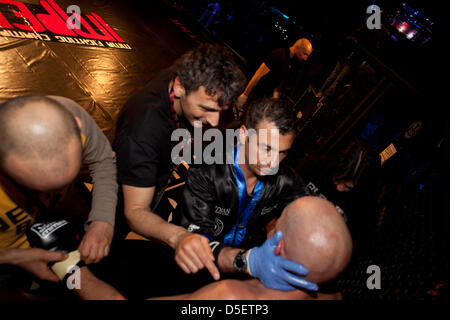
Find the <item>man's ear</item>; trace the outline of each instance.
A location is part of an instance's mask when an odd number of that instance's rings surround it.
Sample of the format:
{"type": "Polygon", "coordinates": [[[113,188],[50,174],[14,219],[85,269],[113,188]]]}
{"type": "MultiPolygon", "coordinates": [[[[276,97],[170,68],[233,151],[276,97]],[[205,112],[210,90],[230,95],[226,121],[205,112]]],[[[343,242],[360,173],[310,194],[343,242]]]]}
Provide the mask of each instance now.
{"type": "Polygon", "coordinates": [[[245,125],[241,125],[240,129],[239,130],[239,142],[243,145],[245,145],[247,140],[248,135],[248,131],[245,125]]]}
{"type": "Polygon", "coordinates": [[[277,245],[274,251],[274,253],[275,255],[280,256],[284,249],[284,242],[285,244],[284,239],[281,239],[277,245]]]}
{"type": "Polygon", "coordinates": [[[185,91],[186,93],[184,86],[182,85],[178,76],[176,76],[174,80],[173,88],[174,92],[174,94],[175,98],[179,98],[184,95],[185,95],[185,91]]]}
{"type": "Polygon", "coordinates": [[[80,130],[82,129],[82,122],[80,118],[76,116],[74,116],[76,122],[80,130]]]}

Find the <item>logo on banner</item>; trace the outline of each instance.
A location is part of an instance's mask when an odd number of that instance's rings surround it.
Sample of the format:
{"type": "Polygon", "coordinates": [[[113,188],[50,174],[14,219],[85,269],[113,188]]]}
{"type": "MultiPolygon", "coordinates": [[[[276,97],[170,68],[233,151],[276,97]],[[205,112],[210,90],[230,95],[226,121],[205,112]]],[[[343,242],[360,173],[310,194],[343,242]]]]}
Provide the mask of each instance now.
{"type": "Polygon", "coordinates": [[[80,8],[76,5],[71,5],[65,10],[58,5],[54,0],[44,0],[40,1],[40,5],[30,4],[26,4],[19,1],[7,0],[0,0],[0,36],[27,39],[65,43],[99,47],[123,49],[132,50],[131,46],[122,39],[100,16],[93,12],[86,14],[82,14],[80,8]]]}

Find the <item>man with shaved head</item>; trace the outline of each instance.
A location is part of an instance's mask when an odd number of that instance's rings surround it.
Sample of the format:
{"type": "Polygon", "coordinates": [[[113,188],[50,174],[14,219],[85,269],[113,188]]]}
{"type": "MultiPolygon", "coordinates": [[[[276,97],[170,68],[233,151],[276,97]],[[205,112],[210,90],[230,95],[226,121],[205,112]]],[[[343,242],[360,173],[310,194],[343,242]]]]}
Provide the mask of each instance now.
{"type": "Polygon", "coordinates": [[[333,280],[347,265],[350,260],[353,246],[351,236],[344,220],[332,203],[319,197],[307,196],[295,200],[286,207],[276,223],[271,240],[275,254],[287,259],[297,262],[301,262],[309,271],[305,279],[318,284],[319,288],[318,294],[300,289],[289,291],[274,290],[266,287],[259,280],[255,279],[241,281],[237,280],[224,280],[210,284],[190,294],[165,298],[169,299],[226,299],[249,300],[267,300],[271,299],[280,300],[333,299],[339,298],[339,294],[325,294],[320,291],[321,286],[333,280]]]}
{"type": "Polygon", "coordinates": [[[311,42],[305,38],[299,38],[290,48],[279,48],[272,51],[257,70],[247,85],[244,91],[238,99],[237,103],[237,107],[243,106],[254,89],[263,77],[269,77],[265,84],[258,85],[258,92],[253,96],[269,95],[275,98],[279,98],[288,94],[289,89],[294,83],[294,79],[298,79],[302,69],[304,62],[306,62],[313,50],[311,42]]]}
{"type": "MultiPolygon", "coordinates": [[[[321,292],[321,287],[331,281],[346,267],[350,260],[353,246],[351,236],[344,220],[332,203],[322,198],[313,196],[306,196],[293,201],[286,207],[270,233],[271,237],[268,241],[275,255],[303,264],[309,271],[305,279],[318,284],[320,290],[316,293],[300,288],[288,291],[276,290],[268,288],[258,279],[244,280],[227,279],[209,284],[193,293],[152,299],[225,300],[293,300],[326,299],[341,299],[340,293],[329,294],[321,292]]],[[[78,292],[82,299],[120,299],[124,298],[117,290],[97,279],[87,269],[82,280],[82,289],[78,292]]],[[[249,270],[254,270],[255,266],[249,265],[249,270]]],[[[268,262],[261,267],[268,267],[268,262]]]]}
{"type": "Polygon", "coordinates": [[[2,168],[11,178],[21,185],[33,190],[46,192],[63,187],[73,180],[78,173],[81,163],[81,153],[82,149],[81,134],[78,124],[81,120],[75,117],[67,110],[62,107],[54,100],[43,97],[36,96],[19,98],[4,104],[0,111],[0,138],[2,142],[0,149],[0,157],[2,168]]]}
{"type": "Polygon", "coordinates": [[[59,194],[75,180],[83,164],[89,169],[93,184],[92,204],[85,226],[86,231],[79,248],[82,257],[87,264],[98,262],[108,254],[113,235],[117,197],[117,189],[115,159],[110,144],[95,122],[83,108],[70,99],[53,96],[39,96],[35,95],[15,98],[0,104],[0,272],[6,265],[23,269],[44,280],[58,281],[57,277],[47,267],[47,262],[64,260],[65,254],[30,247],[26,234],[27,229],[39,219],[50,220],[52,216],[44,216],[53,213],[48,211],[48,196],[59,194]]]}

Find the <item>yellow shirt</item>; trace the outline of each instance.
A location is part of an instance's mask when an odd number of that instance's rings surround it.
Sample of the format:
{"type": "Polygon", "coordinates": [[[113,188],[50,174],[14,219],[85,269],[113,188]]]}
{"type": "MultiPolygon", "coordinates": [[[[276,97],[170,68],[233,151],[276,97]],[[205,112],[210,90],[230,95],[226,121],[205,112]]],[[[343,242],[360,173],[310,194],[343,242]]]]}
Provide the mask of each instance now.
{"type": "Polygon", "coordinates": [[[35,222],[35,218],[26,212],[13,202],[10,198],[4,191],[0,184],[0,248],[30,248],[26,235],[26,230],[35,222]]]}
{"type": "MultiPolygon", "coordinates": [[[[5,192],[2,185],[0,183],[0,248],[29,248],[30,246],[26,234],[26,230],[35,223],[35,217],[25,211],[16,204],[5,192]]],[[[86,139],[85,135],[81,133],[82,146],[84,147],[86,139]]]]}

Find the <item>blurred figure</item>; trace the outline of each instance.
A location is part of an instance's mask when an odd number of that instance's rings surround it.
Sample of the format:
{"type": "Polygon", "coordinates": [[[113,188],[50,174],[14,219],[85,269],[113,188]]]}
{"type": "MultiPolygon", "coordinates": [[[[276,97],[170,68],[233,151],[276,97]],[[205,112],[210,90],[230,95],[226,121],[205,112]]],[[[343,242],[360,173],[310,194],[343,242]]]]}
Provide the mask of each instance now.
{"type": "Polygon", "coordinates": [[[207,7],[198,21],[204,24],[206,28],[208,28],[212,21],[214,19],[218,17],[220,12],[220,6],[219,2],[211,2],[213,3],[209,3],[207,7]],[[204,20],[208,15],[209,17],[206,23],[203,22],[203,18],[204,20]]]}
{"type": "Polygon", "coordinates": [[[370,166],[371,162],[371,155],[369,155],[368,149],[361,141],[355,141],[350,144],[336,156],[326,155],[312,155],[301,159],[296,166],[296,172],[303,178],[308,190],[313,194],[329,200],[335,204],[347,222],[348,217],[344,210],[347,195],[358,183],[360,179],[370,166]]]}
{"type": "Polygon", "coordinates": [[[323,104],[325,100],[330,98],[340,91],[341,88],[345,85],[344,82],[348,77],[349,74],[352,69],[352,66],[356,64],[357,56],[356,50],[357,46],[357,40],[353,37],[347,36],[342,43],[338,46],[337,61],[335,67],[331,73],[325,81],[322,86],[319,90],[316,96],[320,98],[319,103],[323,104]]]}
{"type": "Polygon", "coordinates": [[[305,38],[301,38],[294,43],[290,48],[279,48],[272,51],[264,62],[259,67],[247,85],[244,91],[238,99],[236,107],[241,108],[245,103],[255,87],[260,81],[264,77],[270,73],[270,83],[263,86],[263,88],[259,88],[259,92],[264,91],[263,95],[271,95],[275,98],[279,98],[286,93],[291,77],[297,77],[304,64],[300,63],[307,61],[313,50],[311,42],[305,38]]]}

